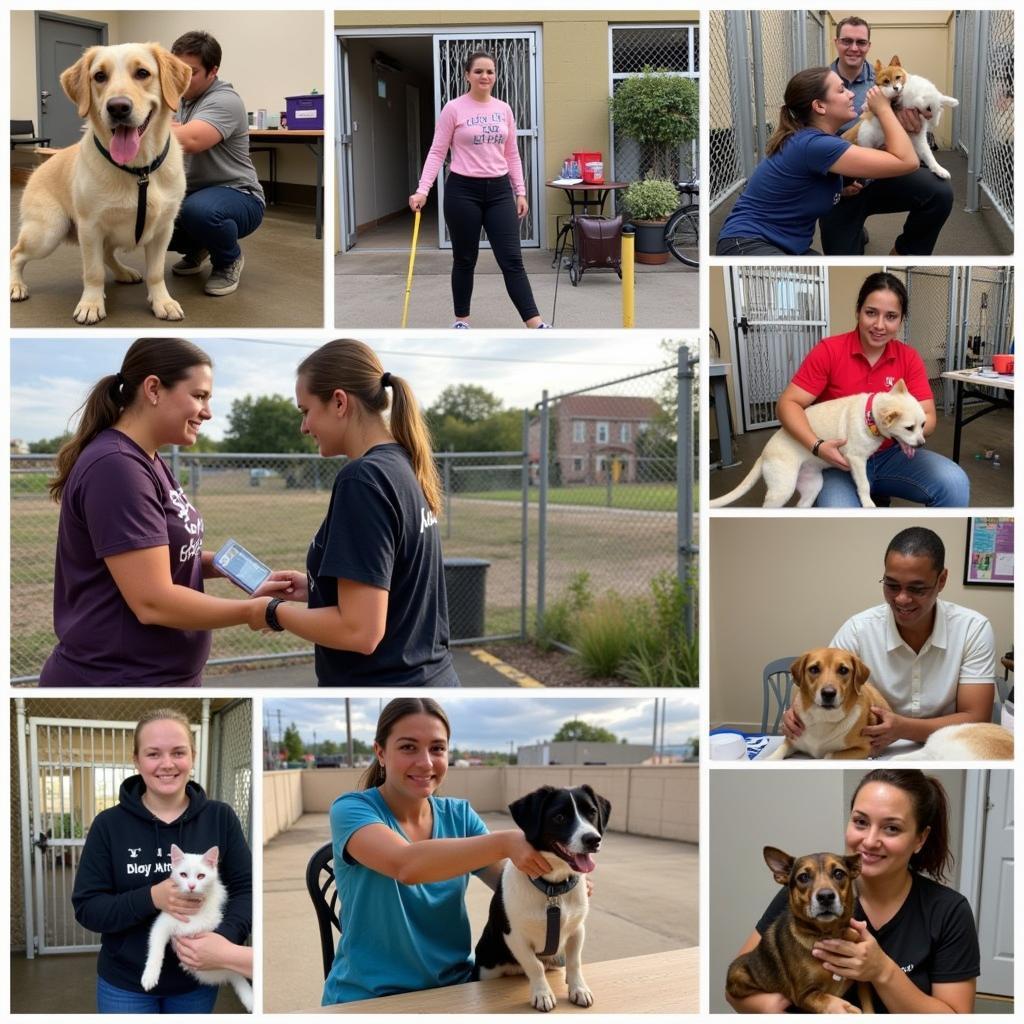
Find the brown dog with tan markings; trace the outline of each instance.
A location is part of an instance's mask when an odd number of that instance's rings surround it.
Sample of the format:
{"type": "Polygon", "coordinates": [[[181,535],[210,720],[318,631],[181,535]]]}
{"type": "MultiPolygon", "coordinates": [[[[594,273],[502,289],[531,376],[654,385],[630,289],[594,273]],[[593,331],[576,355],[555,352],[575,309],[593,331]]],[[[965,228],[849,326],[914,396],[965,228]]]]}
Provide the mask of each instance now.
{"type": "MultiPolygon", "coordinates": [[[[759,993],[780,993],[800,1010],[817,1013],[859,1013],[863,1011],[841,997],[851,984],[850,980],[837,977],[812,955],[812,949],[821,939],[854,938],[849,922],[853,912],[855,899],[853,883],[861,871],[861,855],[846,856],[830,853],[819,853],[795,858],[770,845],[763,850],[764,859],[777,882],[789,888],[789,906],[768,927],[757,946],[733,961],[728,970],[726,990],[730,997],[740,999],[759,993]]],[[[858,982],[858,994],[863,1010],[871,1011],[870,985],[858,982]]]]}
{"type": "Polygon", "coordinates": [[[806,652],[792,664],[790,671],[796,684],[791,706],[804,725],[804,732],[794,740],[787,739],[766,759],[783,759],[800,750],[814,758],[864,759],[870,755],[870,739],[862,734],[865,726],[878,724],[878,717],[871,712],[872,705],[890,710],[889,704],[879,691],[868,681],[870,669],[852,652],[835,648],[820,648],[806,652]]]}

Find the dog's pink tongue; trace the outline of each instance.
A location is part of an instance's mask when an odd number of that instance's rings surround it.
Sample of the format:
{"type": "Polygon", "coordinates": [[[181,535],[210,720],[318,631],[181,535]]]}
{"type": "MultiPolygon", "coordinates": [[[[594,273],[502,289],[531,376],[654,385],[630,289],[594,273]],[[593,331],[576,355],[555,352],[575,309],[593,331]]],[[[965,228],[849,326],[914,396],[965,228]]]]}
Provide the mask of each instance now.
{"type": "Polygon", "coordinates": [[[578,873],[588,873],[594,870],[596,866],[593,856],[589,854],[584,853],[582,854],[574,854],[572,857],[572,866],[578,873]]]}
{"type": "Polygon", "coordinates": [[[898,442],[903,453],[908,458],[913,458],[916,452],[916,449],[901,441],[898,442]]]}
{"type": "Polygon", "coordinates": [[[123,166],[131,162],[135,157],[140,147],[140,136],[136,127],[118,126],[114,131],[110,147],[110,154],[116,163],[123,166]]]}

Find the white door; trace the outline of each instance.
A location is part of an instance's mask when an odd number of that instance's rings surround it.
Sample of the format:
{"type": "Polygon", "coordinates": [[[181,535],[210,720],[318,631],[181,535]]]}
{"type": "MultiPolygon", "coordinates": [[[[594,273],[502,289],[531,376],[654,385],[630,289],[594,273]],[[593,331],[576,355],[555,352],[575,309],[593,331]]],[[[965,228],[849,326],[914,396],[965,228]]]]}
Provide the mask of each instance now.
{"type": "Polygon", "coordinates": [[[346,251],[356,244],[355,202],[353,172],[353,138],[348,53],[344,40],[338,38],[337,93],[338,99],[336,125],[336,157],[339,170],[338,192],[340,213],[341,249],[346,251]]]}
{"type": "MultiPolygon", "coordinates": [[[[537,30],[487,34],[472,32],[434,35],[435,123],[444,104],[466,92],[463,63],[467,54],[480,48],[494,54],[497,74],[494,96],[512,107],[530,211],[520,223],[521,245],[529,247],[539,247],[540,203],[540,137],[539,114],[540,107],[539,44],[537,30]]],[[[452,248],[443,216],[444,172],[438,176],[438,227],[440,248],[452,248]]]]}
{"type": "Polygon", "coordinates": [[[985,807],[984,846],[980,895],[976,909],[981,951],[981,973],[977,986],[977,992],[1013,997],[1014,921],[1013,917],[1014,825],[1013,790],[1013,773],[1009,770],[994,770],[989,773],[988,797],[985,807]]]}
{"type": "Polygon", "coordinates": [[[407,83],[405,87],[406,105],[407,165],[408,189],[410,195],[416,191],[422,162],[421,153],[420,102],[420,89],[407,83]]]}

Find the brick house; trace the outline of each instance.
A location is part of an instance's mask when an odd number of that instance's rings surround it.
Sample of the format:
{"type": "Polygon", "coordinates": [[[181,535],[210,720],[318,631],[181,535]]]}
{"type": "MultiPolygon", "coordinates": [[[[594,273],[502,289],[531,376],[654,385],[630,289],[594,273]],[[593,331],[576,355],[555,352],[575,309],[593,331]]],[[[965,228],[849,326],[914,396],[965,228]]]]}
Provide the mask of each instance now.
{"type": "MultiPolygon", "coordinates": [[[[552,473],[552,481],[560,480],[564,484],[605,484],[615,462],[619,464],[617,480],[626,484],[637,480],[636,440],[662,412],[659,404],[652,398],[587,394],[565,397],[550,412],[550,429],[555,441],[557,469],[552,473]]],[[[540,421],[538,416],[531,421],[529,433],[530,461],[535,473],[540,460],[540,421]]]]}

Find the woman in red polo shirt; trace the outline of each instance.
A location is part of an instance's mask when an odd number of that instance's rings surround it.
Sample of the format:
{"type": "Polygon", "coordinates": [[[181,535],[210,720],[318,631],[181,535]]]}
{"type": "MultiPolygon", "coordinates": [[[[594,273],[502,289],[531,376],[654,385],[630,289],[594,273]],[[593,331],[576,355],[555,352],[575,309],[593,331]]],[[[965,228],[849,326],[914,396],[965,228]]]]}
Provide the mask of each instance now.
{"type": "MultiPolygon", "coordinates": [[[[853,331],[824,339],[811,350],[778,400],[777,415],[784,428],[810,451],[819,440],[804,411],[814,403],[866,392],[888,391],[900,378],[926,411],[925,436],[931,435],[936,426],[936,407],[921,355],[896,337],[908,310],[908,296],[902,281],[887,272],[870,274],[861,287],[856,304],[857,326],[853,331]]],[[[966,507],[969,503],[969,481],[963,470],[953,461],[927,449],[919,449],[912,459],[905,456],[898,445],[889,440],[868,460],[867,473],[875,498],[895,497],[933,507],[966,507]]],[[[824,483],[815,507],[861,507],[857,492],[841,449],[847,438],[825,438],[816,454],[835,468],[823,471],[824,483]]]]}

